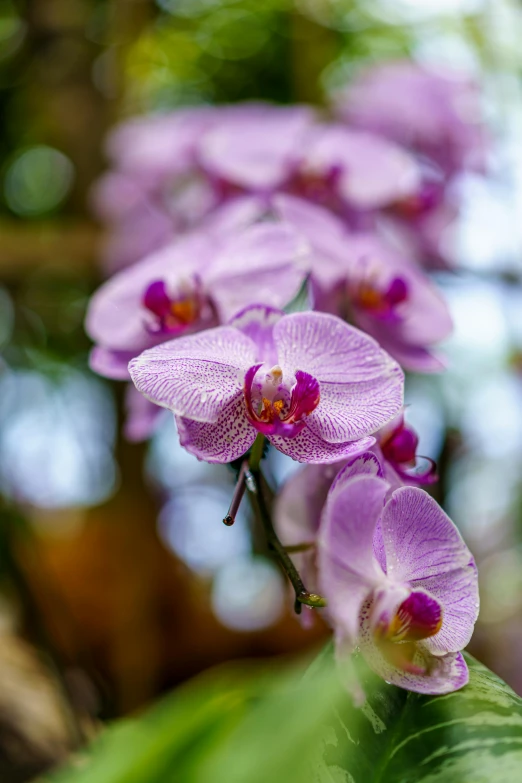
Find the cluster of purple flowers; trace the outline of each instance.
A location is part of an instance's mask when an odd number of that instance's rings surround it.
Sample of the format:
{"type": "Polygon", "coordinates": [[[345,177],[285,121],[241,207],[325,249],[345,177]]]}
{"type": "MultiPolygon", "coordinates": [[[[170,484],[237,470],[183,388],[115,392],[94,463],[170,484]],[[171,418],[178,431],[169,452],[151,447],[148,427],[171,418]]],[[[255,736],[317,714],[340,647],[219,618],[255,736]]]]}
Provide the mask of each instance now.
{"type": "Polygon", "coordinates": [[[445,366],[435,346],[451,333],[451,319],[445,301],[427,274],[427,267],[444,264],[443,232],[456,210],[449,196],[454,178],[464,169],[484,165],[484,133],[478,121],[475,86],[452,75],[434,74],[404,62],[372,70],[333,100],[333,121],[306,107],[279,107],[262,104],[192,108],[124,123],[112,134],[108,146],[113,168],[99,183],[94,196],[98,211],[110,225],[106,261],[114,274],[93,296],[87,316],[87,330],[95,343],[90,363],[97,372],[116,379],[131,380],[127,433],[135,439],[149,436],[163,407],[174,412],[181,444],[201,460],[226,464],[244,456],[260,436],[281,452],[306,465],[287,482],[275,502],[276,526],[286,545],[308,543],[310,548],[296,556],[308,582],[325,597],[340,656],[357,647],[384,679],[415,691],[440,694],[463,686],[469,676],[461,651],[469,640],[478,612],[477,573],[472,557],[452,522],[420,485],[435,481],[433,466],[417,471],[417,436],[403,419],[404,371],[437,372],[445,366]],[[305,289],[310,309],[296,313],[284,310],[305,289]]]}

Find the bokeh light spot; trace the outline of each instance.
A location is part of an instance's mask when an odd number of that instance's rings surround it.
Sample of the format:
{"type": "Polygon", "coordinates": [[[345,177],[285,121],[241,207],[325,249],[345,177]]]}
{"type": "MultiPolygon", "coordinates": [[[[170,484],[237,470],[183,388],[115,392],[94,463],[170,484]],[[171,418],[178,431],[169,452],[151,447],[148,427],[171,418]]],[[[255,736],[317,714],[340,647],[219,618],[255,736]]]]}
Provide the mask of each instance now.
{"type": "Polygon", "coordinates": [[[281,574],[272,562],[261,556],[250,556],[237,559],[225,565],[216,575],[212,592],[212,607],[217,618],[225,627],[241,631],[254,631],[269,627],[280,618],[284,610],[286,592],[281,574]]]}
{"type": "Polygon", "coordinates": [[[262,17],[249,12],[237,9],[225,9],[210,16],[200,25],[198,33],[198,41],[205,51],[217,58],[227,60],[239,60],[247,58],[255,54],[265,45],[269,37],[269,31],[263,24],[262,17]]]}
{"type": "Polygon", "coordinates": [[[226,527],[222,521],[230,502],[232,492],[223,487],[199,484],[197,489],[193,486],[175,492],[168,503],[163,507],[158,520],[160,536],[165,544],[194,571],[203,575],[213,573],[230,560],[250,551],[251,541],[247,516],[244,505],[236,516],[236,522],[232,528],[226,527]]]}
{"type": "Polygon", "coordinates": [[[18,153],[7,168],[4,184],[4,195],[7,205],[15,214],[25,217],[39,216],[55,209],[62,203],[70,191],[74,176],[74,167],[70,160],[59,151],[50,147],[41,145],[28,148],[18,153]]]}

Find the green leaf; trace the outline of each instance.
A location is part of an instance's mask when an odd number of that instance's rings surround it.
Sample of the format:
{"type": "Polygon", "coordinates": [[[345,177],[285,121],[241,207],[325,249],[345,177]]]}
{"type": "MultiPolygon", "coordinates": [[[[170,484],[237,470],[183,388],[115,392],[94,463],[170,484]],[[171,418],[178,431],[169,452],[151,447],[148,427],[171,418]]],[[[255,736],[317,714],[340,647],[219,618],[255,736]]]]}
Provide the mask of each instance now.
{"type": "Polygon", "coordinates": [[[470,684],[457,693],[439,697],[425,697],[390,686],[372,674],[358,657],[353,668],[368,698],[362,707],[356,707],[340,682],[329,647],[304,674],[303,665],[293,668],[254,664],[230,665],[210,672],[172,694],[144,716],[123,723],[103,733],[88,752],[69,767],[45,779],[49,783],[287,783],[490,783],[515,783],[522,768],[522,701],[505,683],[470,657],[470,684]]]}
{"type": "Polygon", "coordinates": [[[289,314],[311,310],[310,308],[309,281],[307,276],[294,298],[288,303],[284,309],[285,313],[289,314]]]}
{"type": "Polygon", "coordinates": [[[364,690],[370,696],[362,709],[356,709],[348,702],[337,712],[336,719],[325,736],[325,751],[318,769],[317,783],[457,783],[513,783],[521,778],[522,762],[522,700],[500,679],[470,656],[466,656],[470,671],[470,683],[461,690],[445,696],[427,697],[404,691],[382,682],[359,663],[364,690]]]}
{"type": "Polygon", "coordinates": [[[332,703],[346,699],[330,662],[317,665],[313,678],[304,676],[303,664],[282,670],[274,665],[238,664],[220,668],[200,677],[178,690],[141,718],[125,721],[102,734],[87,752],[75,760],[71,766],[45,778],[48,783],[214,783],[222,780],[231,783],[285,783],[304,779],[321,749],[321,729],[331,713],[332,703]]]}

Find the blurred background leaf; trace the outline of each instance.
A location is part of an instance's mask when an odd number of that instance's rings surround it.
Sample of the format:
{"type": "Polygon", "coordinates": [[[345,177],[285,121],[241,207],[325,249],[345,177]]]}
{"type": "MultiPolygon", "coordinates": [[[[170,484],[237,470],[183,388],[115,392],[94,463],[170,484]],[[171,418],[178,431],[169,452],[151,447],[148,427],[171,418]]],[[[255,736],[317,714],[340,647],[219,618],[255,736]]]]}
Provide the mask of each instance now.
{"type": "Polygon", "coordinates": [[[113,728],[96,740],[89,755],[82,755],[73,766],[45,779],[49,783],[165,783],[170,780],[182,783],[214,783],[217,779],[234,783],[296,783],[336,781],[359,783],[434,783],[439,780],[448,783],[513,783],[522,762],[522,700],[501,680],[468,656],[471,671],[470,684],[460,691],[444,697],[425,697],[388,685],[369,672],[361,661],[357,661],[358,676],[369,699],[360,707],[355,707],[339,680],[328,650],[303,678],[301,668],[284,671],[250,666],[230,666],[208,673],[173,694],[145,716],[113,728]]]}

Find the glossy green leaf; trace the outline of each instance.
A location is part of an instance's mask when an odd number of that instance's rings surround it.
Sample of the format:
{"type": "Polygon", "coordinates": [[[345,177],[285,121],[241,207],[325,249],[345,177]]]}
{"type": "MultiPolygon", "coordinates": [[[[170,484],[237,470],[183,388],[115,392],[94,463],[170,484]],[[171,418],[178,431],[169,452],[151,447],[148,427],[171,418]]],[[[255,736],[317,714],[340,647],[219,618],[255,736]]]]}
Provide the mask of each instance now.
{"type": "Polygon", "coordinates": [[[366,670],[362,676],[364,689],[369,696],[364,708],[357,710],[347,702],[325,734],[323,759],[318,770],[317,783],[491,783],[512,783],[522,779],[522,700],[499,678],[468,655],[470,682],[464,689],[446,696],[426,697],[404,691],[382,682],[366,670]]]}
{"type": "Polygon", "coordinates": [[[76,763],[48,778],[48,783],[173,783],[315,783],[487,783],[512,783],[519,779],[522,762],[522,701],[506,684],[471,658],[470,685],[456,693],[440,697],[423,697],[388,685],[369,672],[362,661],[356,661],[357,677],[368,698],[362,707],[355,706],[340,682],[332,662],[331,652],[327,650],[303,676],[303,667],[281,670],[256,664],[225,667],[208,673],[174,693],[145,715],[107,730],[76,763]]]}

